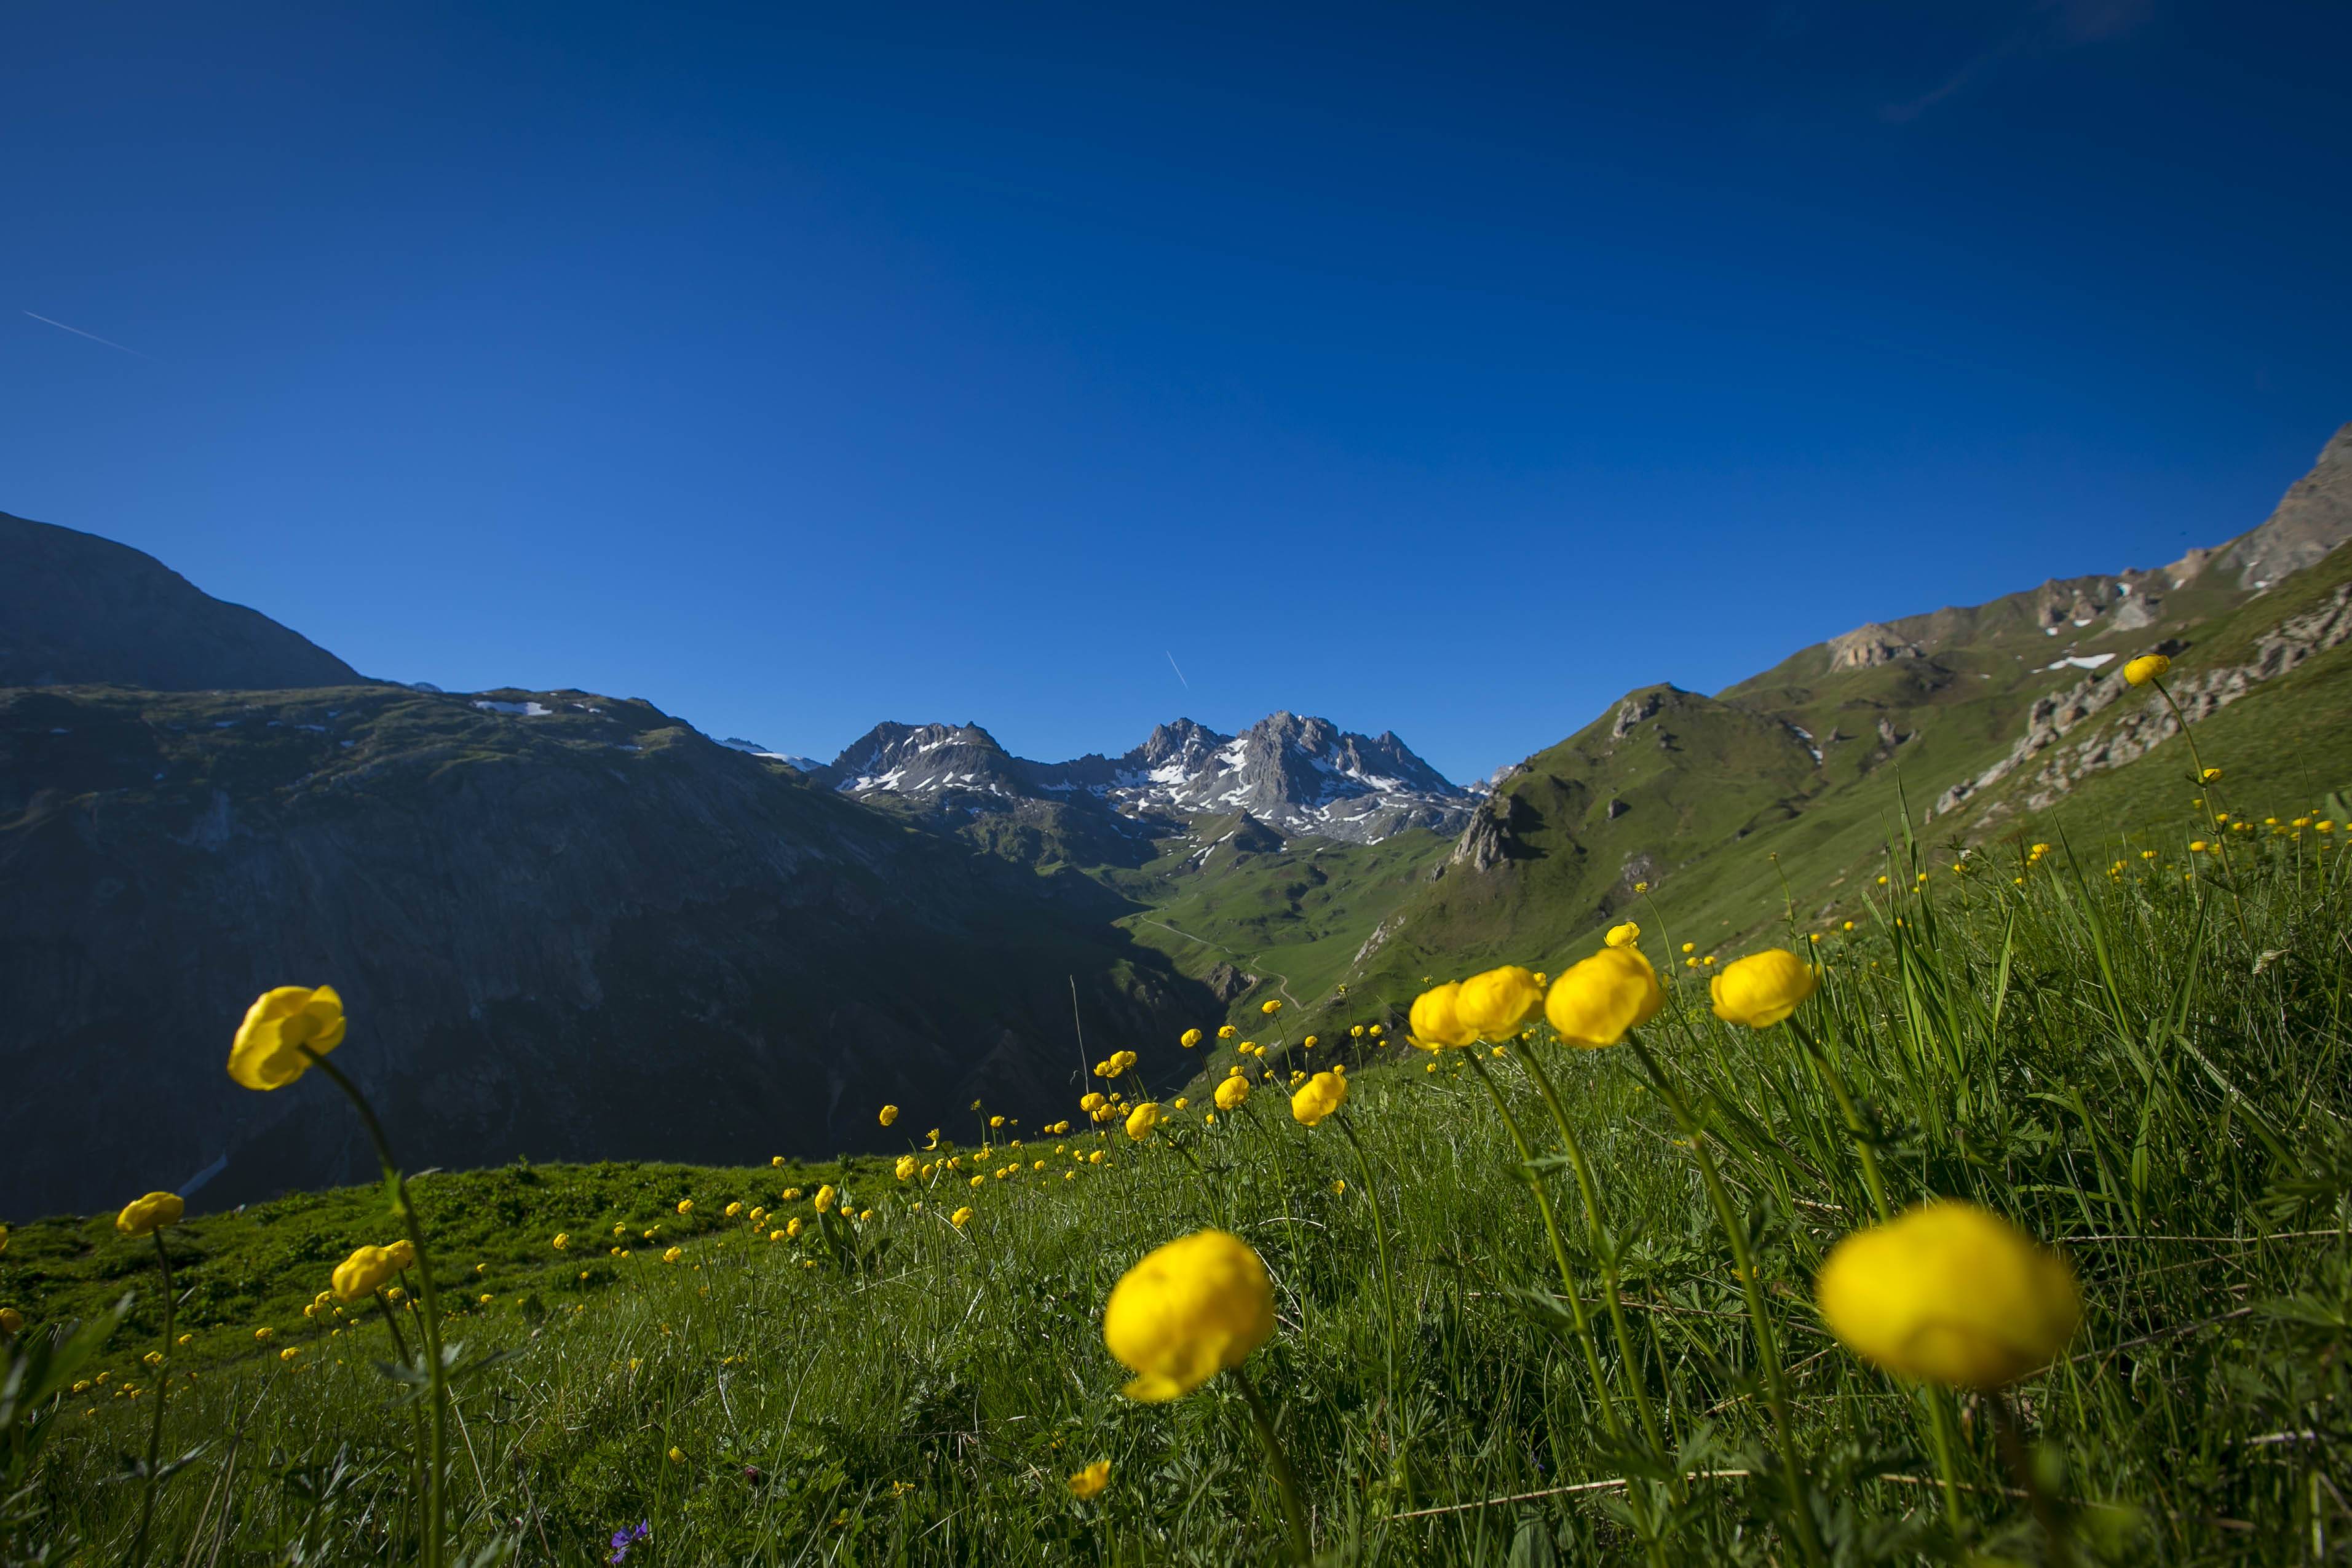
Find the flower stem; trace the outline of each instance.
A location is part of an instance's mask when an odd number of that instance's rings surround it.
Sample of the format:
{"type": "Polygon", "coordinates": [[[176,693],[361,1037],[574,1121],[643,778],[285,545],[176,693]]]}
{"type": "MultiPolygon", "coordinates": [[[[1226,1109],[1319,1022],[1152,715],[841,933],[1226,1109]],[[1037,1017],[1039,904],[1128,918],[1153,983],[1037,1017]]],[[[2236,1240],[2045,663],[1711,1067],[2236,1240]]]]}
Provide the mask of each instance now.
{"type": "Polygon", "coordinates": [[[1397,1419],[1402,1420],[1397,1307],[1390,1251],[1384,1219],[1368,1155],[1343,1111],[1333,1119],[1354,1152],[1366,1199],[1371,1209],[1387,1323],[1387,1369],[1391,1406],[1397,1419]]]}
{"type": "MultiPolygon", "coordinates": [[[[2161,679],[2153,679],[2151,682],[2173,714],[2189,751],[2198,787],[2206,800],[2219,799],[2221,794],[2211,786],[2215,781],[2209,779],[2189,724],[2183,711],[2161,679]]],[[[2225,824],[2214,838],[2216,852],[2230,873],[2228,884],[2242,937],[2251,946],[2234,867],[2231,863],[2229,849],[2231,824],[2225,824]]],[[[2200,807],[2210,817],[2210,809],[2200,807]]]]}
{"type": "Polygon", "coordinates": [[[1601,1268],[1605,1302],[1619,1345],[1630,1389],[1644,1432],[1654,1449],[1663,1455],[1668,1451],[1650,1399],[1622,1303],[1615,1247],[1603,1224],[1596,1181],[1555,1087],[1523,1037],[1515,1056],[1534,1079],[1570,1157],[1588,1218],[1588,1231],[1601,1268]]]}
{"type": "Polygon", "coordinates": [[[1759,1360],[1786,1477],[1791,1517],[1801,1552],[1810,1564],[1824,1562],[1788,1408],[1784,1375],[1757,1271],[1742,1224],[1714,1161],[1705,1132],[1688,1104],[1640,1039],[1629,1031],[1625,1039],[1691,1143],[1711,1204],[1726,1233],[1758,1345],[1759,1360]]]}
{"type": "Polygon", "coordinates": [[[2030,1507],[2049,1539],[2051,1568],[2072,1568],[2073,1558],[2068,1524],[2058,1505],[2041,1483],[2023,1444],[2023,1435],[2004,1395],[1998,1390],[1989,1390],[1983,1395],[1994,1416],[1997,1442],[2021,1489],[2027,1493],[2030,1507]]]}
{"type": "Polygon", "coordinates": [[[162,1226],[150,1233],[155,1244],[162,1280],[163,1320],[161,1352],[164,1360],[159,1364],[152,1421],[146,1453],[140,1521],[134,1541],[125,1561],[129,1568],[142,1568],[148,1555],[150,1536],[158,1482],[157,1472],[170,1372],[169,1359],[171,1352],[175,1302],[171,1269],[162,1226]]]}
{"type": "MultiPolygon", "coordinates": [[[[1529,1188],[1543,1220],[1575,1332],[1583,1350],[1603,1421],[1612,1441],[1622,1447],[1627,1436],[1599,1357],[1597,1339],[1578,1291],[1549,1193],[1534,1163],[1536,1157],[1529,1142],[1475,1047],[1470,1048],[1465,1057],[1486,1088],[1522,1158],[1529,1188]]],[[[1665,1561],[1662,1544],[1652,1531],[1646,1502],[1629,1487],[1628,1498],[1652,1563],[1662,1568],[1665,1561]]]]}
{"type": "Polygon", "coordinates": [[[425,1482],[425,1568],[440,1568],[444,1559],[444,1482],[446,1469],[448,1394],[440,1339],[436,1289],[423,1221],[406,1190],[405,1180],[377,1117],[355,1084],[324,1058],[302,1047],[302,1054],[333,1080],[353,1105],[374,1148],[387,1187],[415,1257],[423,1305],[419,1325],[432,1400],[429,1455],[425,1482]]]}
{"type": "Polygon", "coordinates": [[[1833,1096],[1859,1155],[1865,1184],[1879,1222],[1886,1222],[1891,1216],[1874,1147],[1842,1074],[1811,1031],[1792,1015],[1787,1022],[1833,1096]]]}
{"type": "Polygon", "coordinates": [[[1290,1548],[1295,1562],[1303,1568],[1312,1561],[1311,1539],[1297,1479],[1279,1444],[1269,1415],[1256,1390],[1242,1367],[1237,1365],[1230,1370],[1245,1403],[1261,1444],[1266,1451],[1281,1499],[1290,1548]]]}

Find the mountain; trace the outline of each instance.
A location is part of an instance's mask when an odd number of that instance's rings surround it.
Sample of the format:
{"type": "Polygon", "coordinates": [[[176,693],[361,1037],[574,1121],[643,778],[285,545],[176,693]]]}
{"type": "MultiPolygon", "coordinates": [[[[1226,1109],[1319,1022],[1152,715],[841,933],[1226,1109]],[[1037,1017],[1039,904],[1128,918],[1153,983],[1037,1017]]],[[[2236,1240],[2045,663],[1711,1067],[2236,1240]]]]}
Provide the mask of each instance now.
{"type": "Polygon", "coordinates": [[[991,816],[1024,820],[1039,831],[1085,837],[1104,864],[1140,864],[1152,839],[1185,832],[1197,818],[1246,812],[1263,827],[1286,837],[1314,837],[1371,845],[1413,827],[1451,832],[1467,818],[1474,796],[1451,784],[1391,732],[1370,738],[1341,731],[1328,721],[1277,711],[1237,737],[1221,734],[1185,718],[1157,727],[1143,744],[1115,759],[1095,754],[1052,764],[1016,758],[980,726],[880,724],[816,774],[820,782],[861,799],[886,798],[962,821],[968,830],[1002,837],[991,816]]]}
{"type": "Polygon", "coordinates": [[[2187,808],[2179,787],[2095,789],[2091,807],[2076,808],[2074,794],[2153,752],[2179,728],[2158,697],[2123,681],[2122,664],[2143,651],[2171,654],[2173,692],[2200,729],[2226,716],[2231,732],[2256,738],[2230,765],[2239,788],[2309,805],[2352,781],[2352,433],[2346,426],[2263,524],[2166,566],[2061,579],[1995,600],[1871,623],[1812,646],[1712,697],[1660,685],[1636,689],[1576,734],[1505,772],[1455,841],[1333,978],[1354,996],[1409,997],[1423,973],[1504,957],[1553,963],[1607,922],[1632,917],[1709,949],[1780,916],[1855,912],[1865,870],[1905,816],[1947,842],[1988,844],[2061,813],[2090,835],[2137,831],[2187,808]],[[2142,816],[2091,815],[2128,800],[2142,816]]]}
{"type": "Polygon", "coordinates": [[[92,688],[0,689],[0,1184],[11,1213],[95,1207],[211,1173],[198,1201],[212,1205],[370,1174],[369,1154],[324,1083],[260,1095],[233,1086],[221,1067],[244,1005],[270,984],[333,983],[354,1021],[337,1062],[367,1087],[415,1165],[631,1156],[740,1161],[881,1145],[876,1107],[900,1103],[911,1126],[969,1126],[970,1100],[1034,1119],[1066,1106],[1084,1076],[1073,1011],[1087,1040],[1165,1038],[1215,1010],[1214,998],[1110,923],[1128,905],[1083,876],[1037,874],[868,809],[782,766],[714,743],[648,705],[568,690],[441,696],[382,684],[295,692],[176,694],[92,688]]]}
{"type": "Polygon", "coordinates": [[[94,535],[0,512],[0,688],[91,684],[142,687],[160,690],[285,689],[363,684],[363,679],[341,660],[257,611],[212,598],[146,553],[94,535]]]}

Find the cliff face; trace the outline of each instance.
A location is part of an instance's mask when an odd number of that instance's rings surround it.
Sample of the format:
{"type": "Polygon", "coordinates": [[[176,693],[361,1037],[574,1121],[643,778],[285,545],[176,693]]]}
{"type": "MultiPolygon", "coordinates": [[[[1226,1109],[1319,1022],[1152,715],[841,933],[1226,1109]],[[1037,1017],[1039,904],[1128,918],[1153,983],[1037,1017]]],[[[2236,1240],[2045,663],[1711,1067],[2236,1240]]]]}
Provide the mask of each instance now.
{"type": "Polygon", "coordinates": [[[503,693],[478,700],[376,687],[215,698],[96,689],[0,691],[0,1205],[15,1214],[117,1205],[126,1194],[206,1178],[194,1201],[211,1207],[294,1186],[365,1179],[373,1167],[352,1117],[318,1075],[272,1095],[236,1089],[222,1068],[244,1005],[269,984],[333,983],[353,1022],[336,1060],[373,1094],[411,1165],[480,1165],[515,1157],[730,1160],[879,1146],[968,1113],[971,1100],[1031,1116],[1066,1103],[1084,1064],[1072,1032],[1073,977],[1093,1053],[1107,1041],[1170,1037],[1214,1003],[1107,923],[1094,885],[1019,870],[810,786],[786,768],[713,744],[648,706],[574,693],[503,693]],[[875,1114],[886,1100],[905,1107],[905,1123],[885,1135],[875,1114]]]}
{"type": "Polygon", "coordinates": [[[360,684],[363,679],[341,659],[254,610],[212,598],[144,552],[97,536],[0,513],[0,687],[104,683],[168,690],[293,689],[360,684]]]}

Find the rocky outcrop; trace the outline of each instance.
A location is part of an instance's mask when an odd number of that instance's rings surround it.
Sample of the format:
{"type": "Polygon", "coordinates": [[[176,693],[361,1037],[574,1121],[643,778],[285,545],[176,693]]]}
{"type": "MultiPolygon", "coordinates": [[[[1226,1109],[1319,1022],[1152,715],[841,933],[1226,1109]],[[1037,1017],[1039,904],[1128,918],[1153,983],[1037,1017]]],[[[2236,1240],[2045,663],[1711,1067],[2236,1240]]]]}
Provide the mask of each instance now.
{"type": "MultiPolygon", "coordinates": [[[[2132,762],[2179,731],[2172,711],[2154,692],[2144,692],[2140,703],[2072,745],[2061,744],[2135,693],[2119,671],[2095,671],[2064,690],[2037,699],[2029,710],[2025,732],[2006,755],[1975,778],[1948,788],[1934,805],[1933,815],[1944,815],[2030,764],[2037,764],[2023,798],[2030,807],[2042,808],[2090,773],[2132,762]]],[[[2294,669],[2314,655],[2352,641],[2352,584],[2345,584],[2315,610],[2285,619],[2257,642],[2253,658],[2242,664],[2176,677],[2167,683],[2182,712],[2192,724],[2243,696],[2257,684],[2294,669]]]]}
{"type": "Polygon", "coordinates": [[[2291,487],[2266,521],[2223,548],[2214,560],[2216,569],[2235,572],[2241,587],[2264,589],[2297,570],[2315,563],[2352,537],[2352,425],[2346,425],[2328,441],[2310,471],[2291,487]]]}
{"type": "Polygon", "coordinates": [[[1921,648],[1885,626],[1868,624],[1830,640],[1825,646],[1828,656],[1828,668],[1832,671],[1874,668],[1898,660],[1921,658],[1921,648]]]}

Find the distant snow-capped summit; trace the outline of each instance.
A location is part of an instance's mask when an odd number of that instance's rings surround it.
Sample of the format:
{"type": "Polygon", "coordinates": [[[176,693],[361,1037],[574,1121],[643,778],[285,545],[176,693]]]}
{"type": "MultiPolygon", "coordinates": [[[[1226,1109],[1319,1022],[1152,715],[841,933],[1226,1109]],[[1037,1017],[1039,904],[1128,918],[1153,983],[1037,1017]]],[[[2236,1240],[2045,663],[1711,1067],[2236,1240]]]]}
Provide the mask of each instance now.
{"type": "Polygon", "coordinates": [[[1269,716],[1238,736],[1224,735],[1185,718],[1158,726],[1142,744],[1116,759],[1093,753],[1064,763],[1038,763],[1013,757],[979,726],[880,724],[820,772],[821,778],[844,793],[924,797],[973,796],[1094,805],[1126,817],[1180,828],[1197,816],[1244,813],[1286,837],[1315,835],[1368,844],[1416,826],[1449,833],[1465,820],[1475,797],[1450,783],[1391,732],[1373,738],[1341,731],[1328,721],[1285,712],[1269,716]]]}

